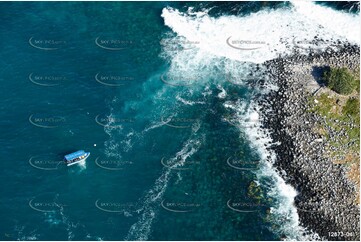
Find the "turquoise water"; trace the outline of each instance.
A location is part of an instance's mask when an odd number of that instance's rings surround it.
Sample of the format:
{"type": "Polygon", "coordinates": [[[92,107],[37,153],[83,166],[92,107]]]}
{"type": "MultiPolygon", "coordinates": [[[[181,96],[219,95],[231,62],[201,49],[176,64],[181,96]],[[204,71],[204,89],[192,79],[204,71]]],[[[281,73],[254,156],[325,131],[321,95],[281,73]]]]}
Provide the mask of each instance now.
{"type": "Polygon", "coordinates": [[[251,62],[244,63],[223,57],[209,57],[197,51],[199,43],[187,43],[165,24],[162,12],[167,6],[185,12],[189,6],[199,10],[210,9],[209,15],[215,18],[225,15],[245,16],[261,10],[290,9],[289,3],[228,3],[108,2],[100,3],[90,2],[0,3],[0,74],[2,103],[0,111],[1,121],[1,163],[0,236],[2,240],[252,240],[278,240],[290,234],[293,216],[278,217],[271,208],[283,207],[284,198],[271,193],[278,180],[270,175],[265,177],[266,157],[250,139],[248,127],[256,127],[257,120],[252,120],[255,102],[267,89],[253,85],[267,80],[262,66],[251,62]],[[82,148],[91,153],[85,164],[69,167],[60,162],[64,155],[82,148]],[[237,85],[239,74],[245,83],[237,85]]]}

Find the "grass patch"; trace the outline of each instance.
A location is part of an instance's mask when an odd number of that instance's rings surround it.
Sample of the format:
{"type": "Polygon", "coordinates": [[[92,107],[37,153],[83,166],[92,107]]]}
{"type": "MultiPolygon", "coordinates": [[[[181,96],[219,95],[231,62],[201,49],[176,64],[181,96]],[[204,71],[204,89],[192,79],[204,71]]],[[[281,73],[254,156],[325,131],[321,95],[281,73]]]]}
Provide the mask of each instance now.
{"type": "MultiPolygon", "coordinates": [[[[337,95],[329,89],[317,96],[308,96],[308,112],[315,113],[323,117],[326,123],[322,122],[316,125],[314,132],[320,134],[327,142],[325,149],[325,156],[329,157],[334,163],[341,164],[349,167],[348,176],[355,184],[357,188],[360,186],[360,124],[360,102],[359,98],[360,88],[360,76],[359,78],[360,69],[353,71],[348,70],[345,68],[332,68],[324,73],[324,79],[328,88],[342,95],[337,95]]],[[[360,191],[358,189],[356,199],[356,204],[360,203],[359,195],[360,191]]]]}
{"type": "Polygon", "coordinates": [[[327,147],[331,158],[337,163],[350,164],[355,162],[359,163],[360,135],[360,103],[358,97],[339,97],[329,96],[326,92],[316,97],[312,96],[309,97],[309,112],[314,112],[324,117],[327,125],[323,124],[319,124],[315,131],[324,137],[329,143],[330,147],[327,147]],[[332,139],[330,129],[334,132],[338,132],[346,135],[333,135],[332,139]],[[336,151],[332,151],[332,147],[340,149],[336,151]]]}
{"type": "Polygon", "coordinates": [[[345,115],[347,115],[351,116],[353,120],[359,119],[360,112],[359,107],[359,99],[355,98],[349,98],[346,103],[346,104],[342,110],[345,115]]]}

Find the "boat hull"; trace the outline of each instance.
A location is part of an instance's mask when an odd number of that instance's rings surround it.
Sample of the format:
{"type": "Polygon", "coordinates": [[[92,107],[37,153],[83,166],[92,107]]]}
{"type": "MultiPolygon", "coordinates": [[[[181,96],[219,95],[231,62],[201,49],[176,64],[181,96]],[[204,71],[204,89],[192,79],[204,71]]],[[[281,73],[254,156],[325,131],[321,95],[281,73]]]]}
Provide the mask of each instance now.
{"type": "Polygon", "coordinates": [[[81,163],[86,161],[86,160],[90,155],[90,153],[87,153],[85,158],[79,160],[71,163],[67,163],[67,166],[70,166],[81,163]]]}

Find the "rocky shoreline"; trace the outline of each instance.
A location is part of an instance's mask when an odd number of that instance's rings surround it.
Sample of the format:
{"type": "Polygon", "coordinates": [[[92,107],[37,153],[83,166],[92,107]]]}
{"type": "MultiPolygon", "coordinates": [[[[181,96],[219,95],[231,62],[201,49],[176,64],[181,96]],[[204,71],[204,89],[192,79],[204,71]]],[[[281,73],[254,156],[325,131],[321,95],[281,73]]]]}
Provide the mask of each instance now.
{"type": "Polygon", "coordinates": [[[279,58],[265,63],[272,79],[279,88],[277,91],[273,91],[264,99],[260,101],[261,109],[261,118],[263,122],[263,128],[268,129],[275,144],[270,147],[277,155],[275,166],[287,183],[292,185],[298,192],[295,203],[300,219],[301,225],[305,227],[310,231],[316,232],[323,240],[360,240],[360,213],[359,206],[355,203],[357,191],[355,184],[347,177],[347,167],[333,162],[325,155],[327,140],[318,133],[314,131],[317,124],[325,123],[322,116],[307,111],[308,107],[308,97],[312,96],[320,87],[317,82],[317,74],[311,72],[319,67],[327,66],[347,67],[352,70],[359,67],[360,50],[358,46],[346,45],[337,51],[329,49],[321,53],[315,52],[304,55],[297,53],[287,58],[279,58]]]}

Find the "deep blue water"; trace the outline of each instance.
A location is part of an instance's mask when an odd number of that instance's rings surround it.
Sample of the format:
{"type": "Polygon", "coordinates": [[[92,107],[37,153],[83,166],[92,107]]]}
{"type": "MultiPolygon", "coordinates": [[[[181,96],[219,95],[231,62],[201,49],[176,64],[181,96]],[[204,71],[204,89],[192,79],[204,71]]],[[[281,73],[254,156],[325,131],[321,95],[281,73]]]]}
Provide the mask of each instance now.
{"type": "Polygon", "coordinates": [[[234,119],[236,112],[225,108],[224,103],[241,103],[246,110],[250,109],[255,93],[251,86],[238,86],[226,81],[218,84],[227,73],[225,59],[220,59],[213,72],[191,69],[175,72],[168,46],[178,51],[179,46],[168,42],[164,47],[163,40],[171,40],[175,35],[161,17],[162,9],[169,6],[183,10],[190,6],[201,9],[211,8],[210,15],[216,17],[223,15],[244,15],[264,9],[289,8],[287,3],[243,3],[107,2],[29,2],[5,3],[0,4],[0,81],[1,85],[0,128],[1,161],[0,236],[2,240],[114,240],[134,239],[165,240],[278,240],[285,235],[278,229],[281,222],[269,215],[271,207],[279,202],[267,196],[267,185],[258,196],[250,196],[250,185],[258,181],[255,172],[259,167],[260,155],[240,128],[225,120],[234,119]],[[61,161],[64,155],[82,148],[92,153],[84,166],[66,167],[61,161]],[[172,79],[199,80],[197,85],[170,84],[171,75],[182,75],[172,79]],[[226,97],[220,97],[223,88],[227,93],[226,97]]]}

